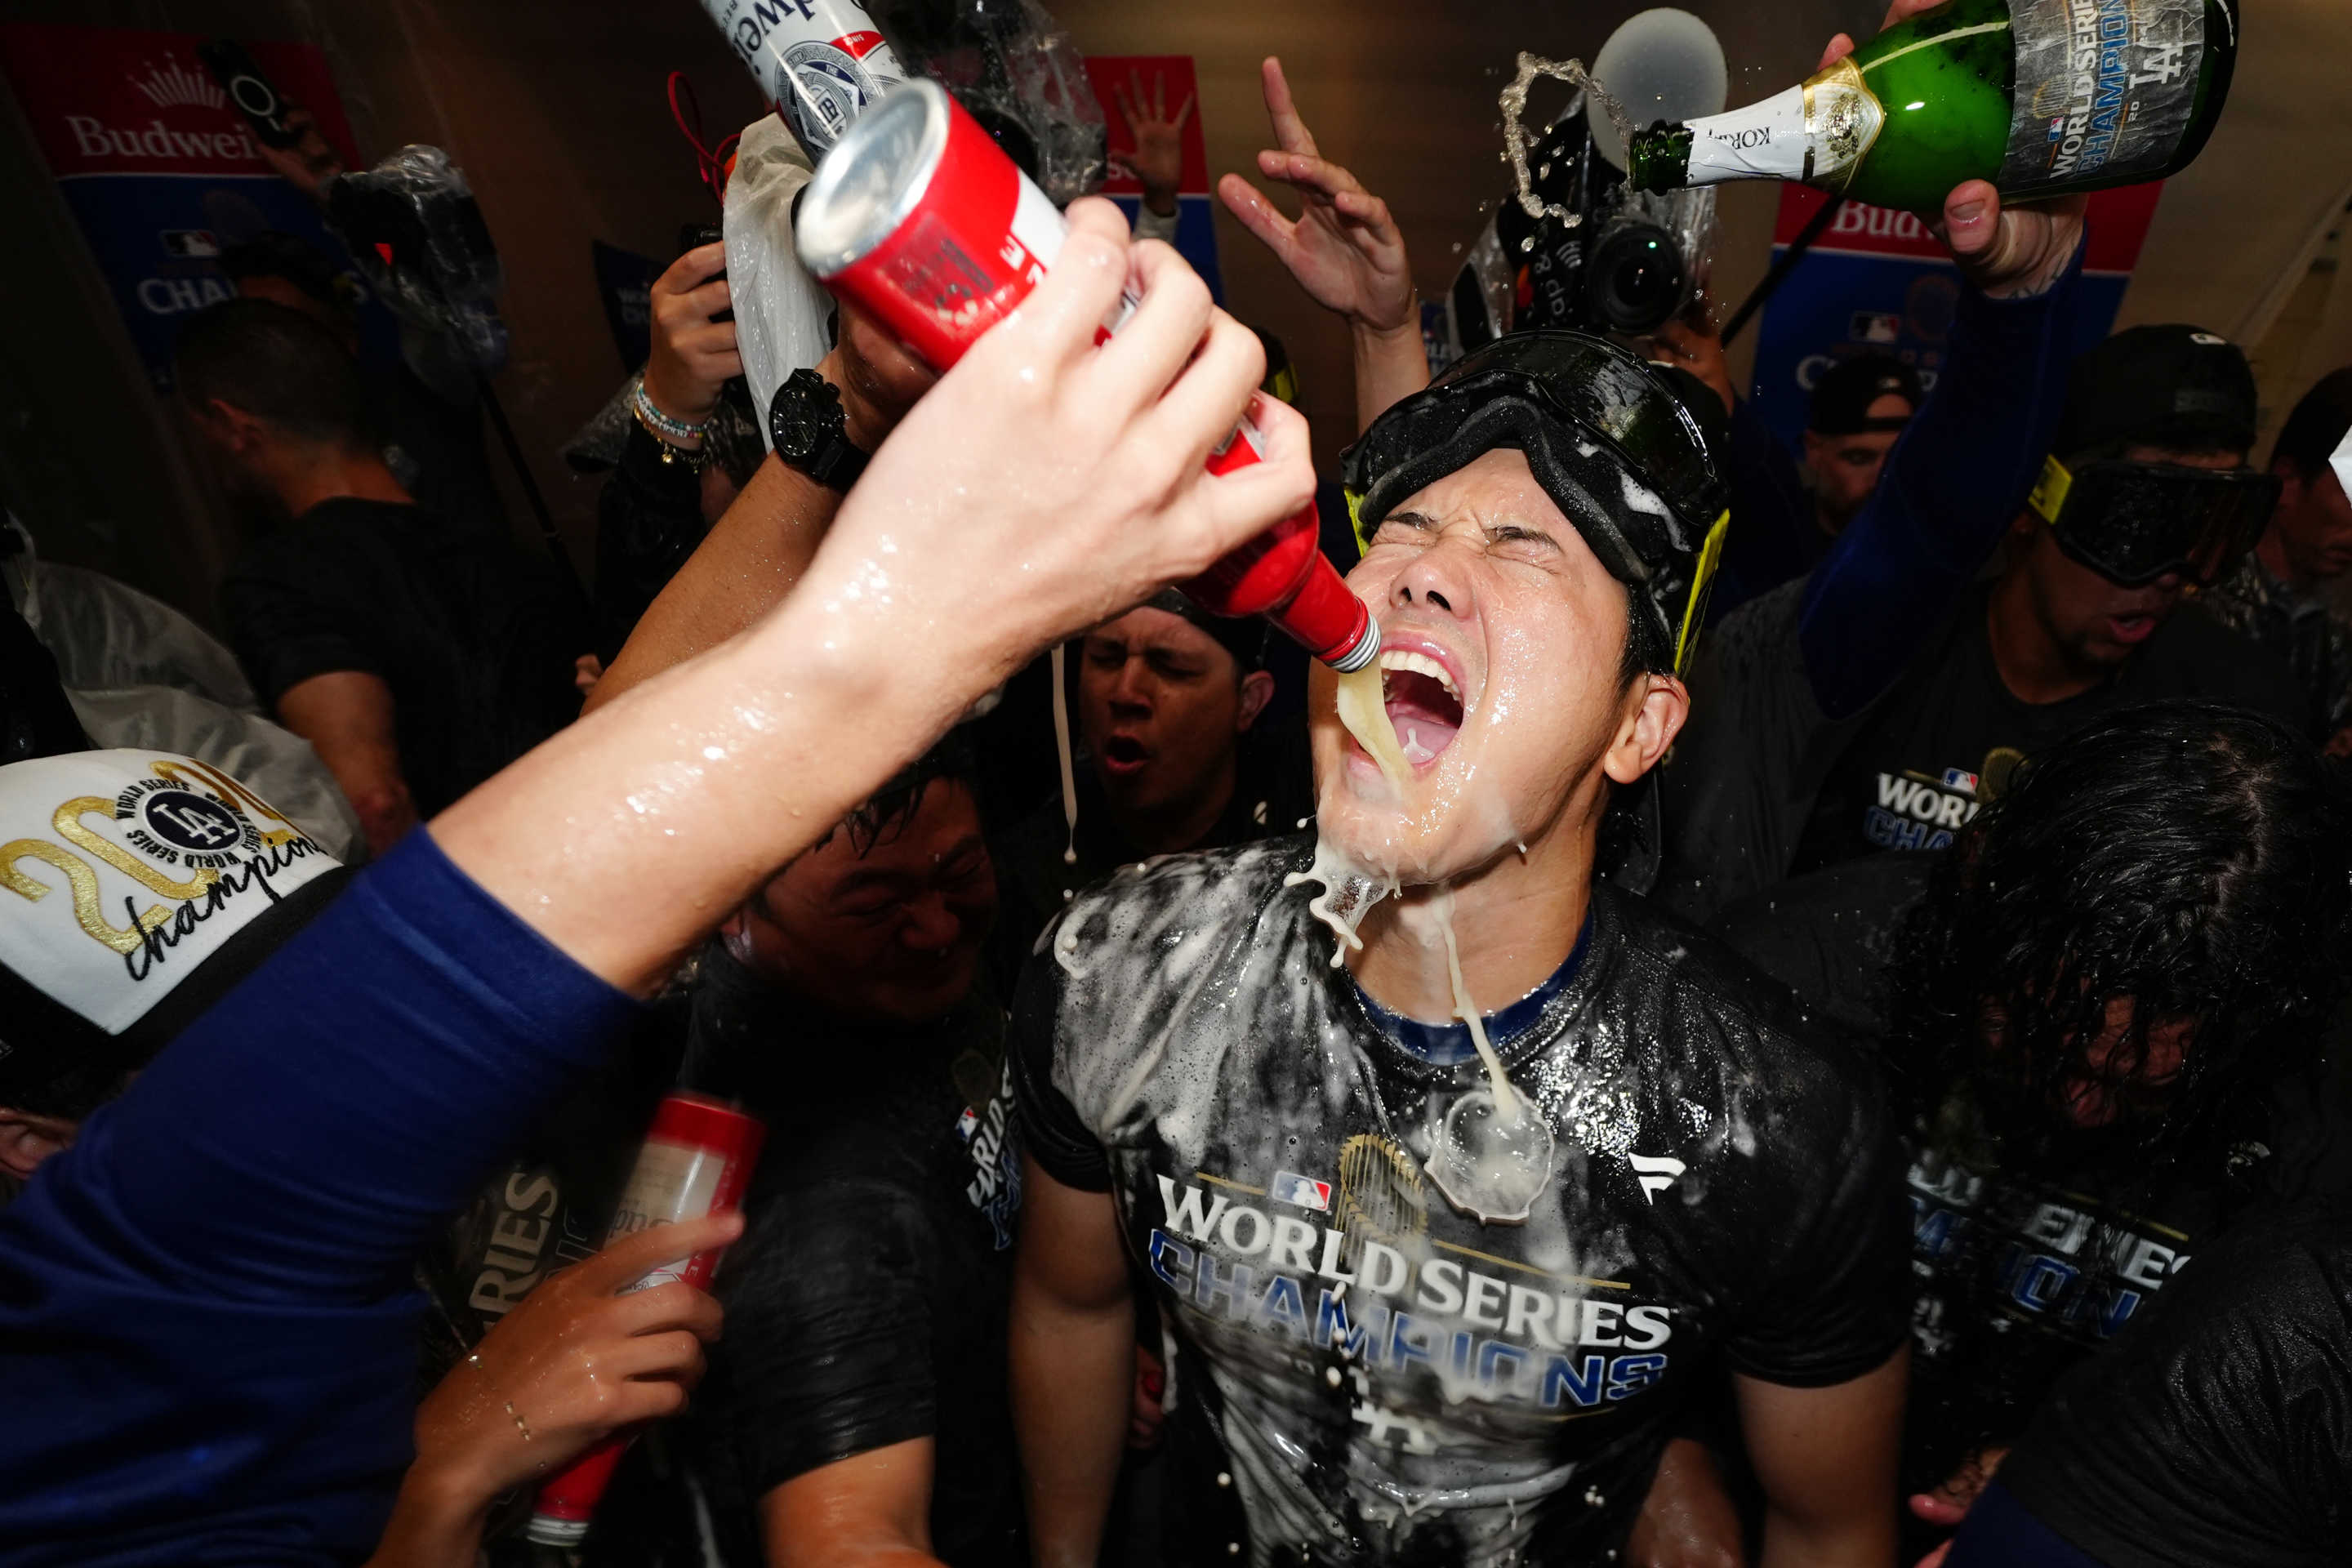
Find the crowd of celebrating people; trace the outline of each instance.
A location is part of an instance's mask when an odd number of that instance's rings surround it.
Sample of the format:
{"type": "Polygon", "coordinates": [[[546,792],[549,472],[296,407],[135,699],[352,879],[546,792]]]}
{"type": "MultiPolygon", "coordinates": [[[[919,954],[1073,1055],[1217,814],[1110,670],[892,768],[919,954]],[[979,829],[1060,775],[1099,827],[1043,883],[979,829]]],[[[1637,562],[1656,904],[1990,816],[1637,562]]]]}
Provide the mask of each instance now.
{"type": "Polygon", "coordinates": [[[1258,1564],[2325,1564],[2352,1540],[2352,1055],[2337,1025],[2352,982],[2352,629],[2325,592],[2352,566],[2352,366],[2304,392],[2265,452],[2246,353],[2195,324],[2135,326],[2075,356],[2084,201],[2011,205],[1971,181],[1930,216],[1961,279],[1938,373],[1864,353],[1822,374],[1796,453],[1736,393],[1703,305],[1648,337],[1511,332],[1432,373],[1399,226],[1317,142],[1272,59],[1260,179],[1289,187],[1299,216],[1229,174],[1224,205],[1352,335],[1359,417],[1323,537],[1376,623],[1399,777],[1340,721],[1335,678],[1257,620],[1213,616],[1174,587],[1307,503],[1318,482],[1269,336],[1231,318],[1167,243],[1183,104],[1126,90],[1142,218],[1087,196],[1036,291],[942,375],[845,302],[814,374],[835,446],[804,461],[760,449],[720,245],[688,247],[651,289],[652,355],[614,405],[591,592],[511,541],[463,388],[369,364],[318,259],[278,236],[227,258],[238,294],[186,323],[172,396],[250,541],[217,588],[225,644],[130,587],[32,556],[39,519],[11,520],[0,710],[0,1563],[1258,1564]],[[682,1089],[758,1119],[765,1149],[735,1211],[634,1231],[614,1217],[657,1105],[682,1089]],[[609,1438],[627,1443],[584,1539],[526,1540],[539,1488],[609,1438]],[[1246,412],[1265,461],[1212,475],[1203,463],[1246,412]],[[724,1247],[708,1288],[658,1270],[724,1247]]]}

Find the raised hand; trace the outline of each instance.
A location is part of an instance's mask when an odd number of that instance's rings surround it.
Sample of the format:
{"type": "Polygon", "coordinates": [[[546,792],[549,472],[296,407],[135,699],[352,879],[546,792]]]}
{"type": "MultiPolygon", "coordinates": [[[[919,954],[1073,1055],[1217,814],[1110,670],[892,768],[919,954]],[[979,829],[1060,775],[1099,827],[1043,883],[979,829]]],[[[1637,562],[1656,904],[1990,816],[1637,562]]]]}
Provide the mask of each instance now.
{"type": "Polygon", "coordinates": [[[1264,194],[1239,175],[1228,174],[1219,181],[1218,193],[1233,215],[1276,255],[1313,299],[1357,324],[1376,331],[1419,331],[1413,287],[1403,239],[1383,200],[1372,195],[1346,169],[1321,157],[1316,142],[1296,108],[1279,60],[1268,57],[1262,68],[1265,100],[1277,146],[1256,154],[1263,177],[1288,185],[1303,198],[1302,215],[1296,220],[1286,218],[1264,194]]]}
{"type": "MultiPolygon", "coordinates": [[[[2080,194],[2005,209],[1992,184],[1976,179],[1960,184],[1948,195],[1939,215],[1924,215],[1964,272],[1986,295],[1997,299],[2032,296],[2046,290],[2063,275],[2082,238],[2088,196],[2080,194]]],[[[1938,5],[1942,0],[1893,0],[1882,24],[1882,31],[1938,5]]],[[[1824,68],[1853,51],[1852,37],[1840,32],[1829,43],[1818,68],[1824,68]]]]}
{"type": "Polygon", "coordinates": [[[1132,153],[1112,153],[1111,162],[1144,186],[1143,204],[1162,217],[1174,215],[1182,162],[1181,132],[1194,110],[1195,95],[1188,94],[1171,118],[1167,110],[1164,74],[1155,73],[1151,94],[1147,98],[1139,71],[1130,70],[1130,86],[1113,85],[1114,95],[1135,145],[1132,153]]]}

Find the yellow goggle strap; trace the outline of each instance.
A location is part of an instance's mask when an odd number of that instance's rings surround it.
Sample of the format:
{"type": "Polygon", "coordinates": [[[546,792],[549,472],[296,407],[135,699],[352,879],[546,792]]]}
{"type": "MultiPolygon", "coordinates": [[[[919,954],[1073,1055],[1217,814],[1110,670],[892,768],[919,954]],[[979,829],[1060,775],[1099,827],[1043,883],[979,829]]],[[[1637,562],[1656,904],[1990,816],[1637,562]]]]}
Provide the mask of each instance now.
{"type": "Polygon", "coordinates": [[[1358,546],[1360,559],[1369,552],[1369,542],[1363,532],[1360,513],[1363,493],[1347,488],[1343,492],[1347,507],[1351,532],[1358,546]]]}
{"type": "Polygon", "coordinates": [[[1713,578],[1718,567],[1727,539],[1730,512],[1727,508],[1712,524],[1699,552],[1691,589],[1675,647],[1674,672],[1678,679],[1686,673],[1703,626],[1713,578]]]}
{"type": "Polygon", "coordinates": [[[2039,479],[2027,498],[2027,505],[2046,521],[2054,523],[2063,510],[2072,482],[2072,473],[2053,455],[2046,458],[2039,479]]]}

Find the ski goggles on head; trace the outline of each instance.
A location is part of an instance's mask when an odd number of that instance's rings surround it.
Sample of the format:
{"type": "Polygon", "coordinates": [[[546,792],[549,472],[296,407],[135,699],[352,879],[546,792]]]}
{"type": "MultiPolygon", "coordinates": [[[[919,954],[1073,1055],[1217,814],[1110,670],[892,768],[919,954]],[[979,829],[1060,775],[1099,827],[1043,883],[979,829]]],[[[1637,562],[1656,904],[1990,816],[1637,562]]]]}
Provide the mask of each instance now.
{"type": "Polygon", "coordinates": [[[1727,525],[1725,489],[1695,417],[1663,381],[1632,354],[1603,340],[1576,332],[1548,331],[1509,334],[1475,351],[1385,413],[1342,455],[1343,477],[1359,546],[1366,546],[1381,521],[1407,498],[1492,449],[1523,451],[1537,479],[1613,577],[1637,588],[1682,669],[1694,646],[1727,525]]]}
{"type": "Polygon", "coordinates": [[[2137,587],[2174,574],[2200,585],[2209,585],[2227,572],[2257,542],[2277,502],[2282,484],[2277,476],[2247,468],[2222,469],[2102,458],[2072,470],[2052,456],[2027,502],[2048,523],[2065,554],[2122,587],[2137,587]]]}

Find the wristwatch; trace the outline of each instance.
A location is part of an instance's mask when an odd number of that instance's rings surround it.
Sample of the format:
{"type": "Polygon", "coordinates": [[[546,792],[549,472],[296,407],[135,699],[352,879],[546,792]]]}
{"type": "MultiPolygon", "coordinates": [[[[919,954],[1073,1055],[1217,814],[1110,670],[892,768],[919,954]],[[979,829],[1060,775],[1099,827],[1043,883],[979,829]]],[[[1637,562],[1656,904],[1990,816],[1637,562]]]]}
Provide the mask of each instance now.
{"type": "Polygon", "coordinates": [[[769,409],[768,428],[776,457],[820,484],[845,493],[867,465],[868,455],[852,444],[845,435],[845,418],[838,390],[812,368],[798,369],[778,387],[769,409]]]}

